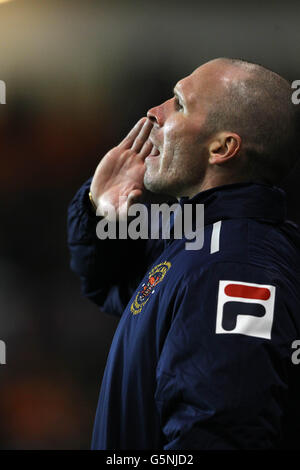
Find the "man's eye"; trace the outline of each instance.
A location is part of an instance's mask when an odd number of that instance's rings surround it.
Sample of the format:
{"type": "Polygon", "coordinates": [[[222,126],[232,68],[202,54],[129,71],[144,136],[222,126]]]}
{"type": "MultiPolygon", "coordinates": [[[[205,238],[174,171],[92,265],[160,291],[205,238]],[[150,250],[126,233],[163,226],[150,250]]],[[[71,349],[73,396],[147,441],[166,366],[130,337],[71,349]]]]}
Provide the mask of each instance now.
{"type": "Polygon", "coordinates": [[[183,107],[180,103],[177,97],[175,95],[175,106],[177,110],[182,110],[183,108],[183,107]]]}

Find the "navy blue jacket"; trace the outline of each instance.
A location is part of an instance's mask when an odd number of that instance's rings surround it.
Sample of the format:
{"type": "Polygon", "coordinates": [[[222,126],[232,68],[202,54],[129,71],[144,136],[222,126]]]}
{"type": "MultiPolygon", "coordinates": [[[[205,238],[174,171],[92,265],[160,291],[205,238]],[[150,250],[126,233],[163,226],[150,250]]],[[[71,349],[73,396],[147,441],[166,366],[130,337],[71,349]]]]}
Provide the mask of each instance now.
{"type": "Polygon", "coordinates": [[[300,339],[300,238],[297,226],[286,220],[285,195],[279,188],[257,183],[248,183],[220,186],[200,193],[191,199],[182,198],[179,204],[204,204],[205,227],[203,249],[185,250],[186,239],[152,240],[99,240],[96,235],[96,225],[99,220],[92,212],[88,198],[90,179],[77,193],[69,208],[69,245],[71,256],[71,267],[80,277],[83,294],[109,313],[119,315],[120,319],[111,347],[102,383],[94,427],[92,449],[265,449],[291,446],[297,431],[297,401],[300,367],[291,362],[293,340],[300,339]]]}

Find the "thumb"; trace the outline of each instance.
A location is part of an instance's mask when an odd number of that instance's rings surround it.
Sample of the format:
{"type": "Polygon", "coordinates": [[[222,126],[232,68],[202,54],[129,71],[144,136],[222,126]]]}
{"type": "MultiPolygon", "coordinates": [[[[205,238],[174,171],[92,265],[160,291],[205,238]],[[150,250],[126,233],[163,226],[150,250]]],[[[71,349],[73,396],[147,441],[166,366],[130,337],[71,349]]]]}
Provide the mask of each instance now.
{"type": "Polygon", "coordinates": [[[142,200],[142,197],[143,193],[141,189],[137,189],[133,190],[129,193],[127,203],[129,208],[132,204],[133,204],[138,202],[142,200]]]}

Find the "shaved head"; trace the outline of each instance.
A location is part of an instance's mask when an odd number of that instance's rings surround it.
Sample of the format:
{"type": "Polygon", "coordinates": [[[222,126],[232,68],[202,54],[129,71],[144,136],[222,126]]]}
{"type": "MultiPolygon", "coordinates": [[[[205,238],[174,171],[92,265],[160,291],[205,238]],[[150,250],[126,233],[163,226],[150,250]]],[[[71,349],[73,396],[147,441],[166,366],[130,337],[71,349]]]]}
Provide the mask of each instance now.
{"type": "Polygon", "coordinates": [[[220,58],[210,62],[215,62],[216,66],[223,70],[222,77],[223,86],[216,90],[215,95],[212,99],[206,122],[208,132],[212,134],[221,131],[230,131],[239,134],[242,140],[240,152],[244,157],[245,164],[243,170],[248,177],[267,183],[278,184],[286,177],[297,159],[298,155],[297,141],[299,130],[299,108],[293,104],[291,98],[291,84],[279,75],[257,64],[250,63],[237,59],[220,58]]]}

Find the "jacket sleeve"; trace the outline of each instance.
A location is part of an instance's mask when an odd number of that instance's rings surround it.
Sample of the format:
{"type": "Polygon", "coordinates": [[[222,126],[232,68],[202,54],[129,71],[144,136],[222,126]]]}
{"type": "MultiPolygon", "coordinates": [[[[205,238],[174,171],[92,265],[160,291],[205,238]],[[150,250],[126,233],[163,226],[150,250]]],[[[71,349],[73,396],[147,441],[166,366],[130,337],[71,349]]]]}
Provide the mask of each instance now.
{"type": "Polygon", "coordinates": [[[70,253],[70,267],[80,278],[82,294],[102,308],[105,312],[121,316],[138,283],[146,271],[148,266],[159,253],[161,248],[159,243],[154,244],[147,240],[132,240],[128,239],[122,240],[115,239],[99,240],[96,234],[96,226],[100,219],[92,210],[88,195],[92,177],[79,189],[68,208],[68,245],[70,253]]]}
{"type": "Polygon", "coordinates": [[[166,439],[165,449],[268,449],[275,445],[281,435],[281,421],[286,399],[288,369],[291,362],[291,341],[295,336],[294,323],[285,306],[282,293],[284,288],[278,276],[252,265],[225,262],[215,263],[198,274],[187,279],[178,295],[177,308],[163,346],[157,368],[156,404],[160,416],[162,429],[166,439]]]}

